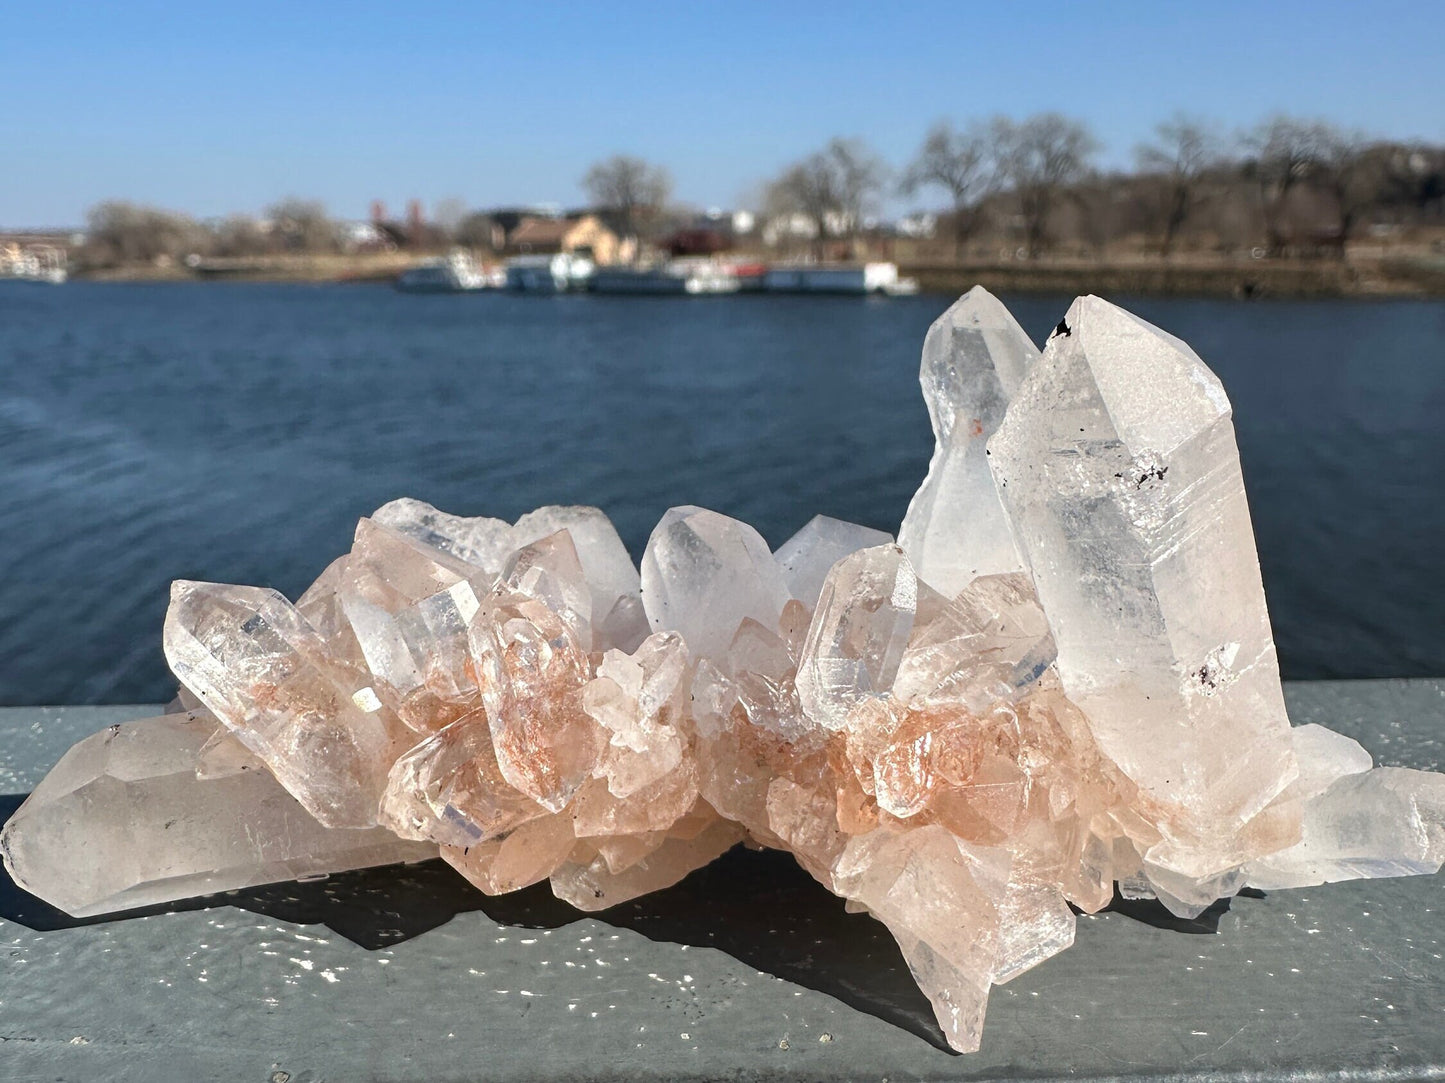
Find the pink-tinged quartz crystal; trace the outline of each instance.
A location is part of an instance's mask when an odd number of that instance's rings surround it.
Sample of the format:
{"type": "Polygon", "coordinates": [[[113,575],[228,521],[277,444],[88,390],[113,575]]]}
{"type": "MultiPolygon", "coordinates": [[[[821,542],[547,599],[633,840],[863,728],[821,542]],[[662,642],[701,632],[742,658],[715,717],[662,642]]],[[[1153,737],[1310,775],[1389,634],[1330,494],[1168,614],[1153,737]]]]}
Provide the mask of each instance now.
{"type": "Polygon", "coordinates": [[[978,1048],[989,991],[1072,944],[1076,910],[1098,911],[1120,890],[1190,916],[1250,883],[1272,889],[1438,870],[1445,857],[1445,775],[1373,766],[1359,744],[1320,727],[1288,725],[1227,399],[1216,377],[1186,345],[1097,297],[1077,300],[1040,354],[997,299],[975,288],[942,316],[926,338],[921,378],[939,446],[899,536],[818,516],[773,553],[754,528],[705,508],[672,508],[651,535],[638,572],[605,515],[593,508],[542,508],[511,525],[398,499],[359,522],[352,551],[334,562],[294,605],[268,589],[177,582],[164,643],[192,721],[157,719],[77,744],[8,824],[0,843],[16,881],[78,915],[305,873],[439,854],[482,891],[499,894],[547,879],[558,897],[592,911],[666,887],[741,841],[788,850],[821,884],[887,925],[955,1049],[978,1048]],[[160,835],[151,808],[188,825],[180,836],[160,835]],[[95,846],[124,856],[75,876],[95,846]],[[265,835],[249,850],[236,833],[241,823],[265,835]],[[122,826],[140,845],[107,847],[122,826]]]}
{"type": "Polygon", "coordinates": [[[366,782],[342,788],[354,801],[344,827],[379,822],[403,838],[438,844],[443,858],[485,892],[507,892],[556,876],[569,898],[585,880],[591,899],[612,902],[671,884],[742,837],[700,798],[691,718],[686,705],[689,648],[676,633],[648,634],[637,572],[606,516],[592,508],[542,508],[514,524],[450,516],[415,500],[395,501],[359,523],[352,552],[334,563],[294,608],[270,592],[179,583],[167,625],[167,655],[189,689],[319,816],[326,809],[333,778],[344,766],[366,782]],[[258,602],[266,603],[267,630],[283,621],[309,653],[301,691],[318,700],[321,679],[346,733],[369,723],[385,735],[357,770],[348,745],[332,740],[318,752],[302,738],[312,718],[294,710],[284,715],[289,731],[259,712],[253,664],[223,665],[256,653],[258,602]],[[235,595],[257,599],[251,610],[223,604],[235,595]]]}
{"type": "Polygon", "coordinates": [[[66,753],[5,826],[0,845],[7,868],[18,884],[77,917],[87,917],[207,894],[371,866],[434,859],[436,845],[405,841],[381,828],[350,830],[324,827],[253,757],[204,712],[190,712],[119,724],[84,739],[66,753]]]}

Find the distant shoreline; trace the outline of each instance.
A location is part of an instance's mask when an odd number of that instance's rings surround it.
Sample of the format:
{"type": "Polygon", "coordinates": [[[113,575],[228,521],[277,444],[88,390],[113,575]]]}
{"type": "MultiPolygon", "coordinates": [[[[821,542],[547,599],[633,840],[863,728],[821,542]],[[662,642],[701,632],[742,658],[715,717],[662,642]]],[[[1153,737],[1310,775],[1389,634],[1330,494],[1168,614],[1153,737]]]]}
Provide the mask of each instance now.
{"type": "MultiPolygon", "coordinates": [[[[1247,260],[1211,261],[1187,257],[1167,260],[1134,258],[1130,259],[1009,261],[1005,262],[900,262],[900,274],[915,278],[925,293],[957,294],[976,284],[1003,293],[1059,293],[1102,292],[1125,295],[1253,299],[1414,298],[1445,297],[1445,258],[1432,260],[1382,259],[1370,261],[1303,260],[1247,260]]],[[[389,253],[375,256],[273,256],[252,260],[214,261],[198,270],[182,266],[141,265],[77,270],[76,280],[117,282],[238,281],[265,283],[387,283],[422,257],[416,254],[389,253]]]]}
{"type": "Polygon", "coordinates": [[[1063,293],[1100,292],[1136,296],[1221,297],[1241,299],[1416,298],[1445,297],[1445,262],[1378,261],[1370,264],[1328,260],[1256,260],[1216,263],[1135,259],[1128,261],[1040,261],[985,264],[901,264],[901,272],[917,279],[922,291],[955,293],[978,283],[993,291],[1008,293],[1063,293]]]}

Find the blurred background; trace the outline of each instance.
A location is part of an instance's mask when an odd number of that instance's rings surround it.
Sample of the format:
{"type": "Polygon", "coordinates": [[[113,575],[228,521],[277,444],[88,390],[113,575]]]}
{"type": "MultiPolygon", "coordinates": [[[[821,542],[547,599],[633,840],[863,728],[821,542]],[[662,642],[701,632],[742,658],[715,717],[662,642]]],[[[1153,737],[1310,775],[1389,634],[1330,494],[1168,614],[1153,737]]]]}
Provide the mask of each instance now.
{"type": "Polygon", "coordinates": [[[636,557],[667,506],[698,503],[754,523],[775,547],[819,511],[895,531],[933,445],[915,374],[926,327],[967,287],[988,285],[1040,342],[1076,293],[1102,293],[1192,344],[1230,391],[1283,671],[1295,679],[1445,674],[1445,109],[1445,10],[1412,4],[1220,4],[1183,12],[1152,4],[738,4],[706,11],[654,5],[397,5],[319,2],[278,5],[16,3],[0,12],[6,70],[0,141],[10,152],[0,182],[0,704],[163,701],[174,693],[159,647],[168,581],[179,577],[271,585],[294,597],[348,544],[356,519],[398,495],[509,520],[544,503],[595,503],[610,514],[636,557]]]}

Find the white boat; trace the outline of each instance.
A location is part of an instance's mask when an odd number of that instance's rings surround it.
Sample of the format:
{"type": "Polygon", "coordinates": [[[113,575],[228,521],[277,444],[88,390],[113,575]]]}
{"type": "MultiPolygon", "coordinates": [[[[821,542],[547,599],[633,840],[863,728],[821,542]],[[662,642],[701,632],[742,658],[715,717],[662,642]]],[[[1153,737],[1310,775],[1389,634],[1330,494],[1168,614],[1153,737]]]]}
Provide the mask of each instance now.
{"type": "Polygon", "coordinates": [[[52,245],[32,245],[24,247],[12,244],[0,247],[0,281],[17,281],[31,283],[57,285],[65,283],[68,278],[65,250],[52,245]]]}
{"type": "Polygon", "coordinates": [[[890,262],[871,262],[858,264],[782,264],[771,267],[765,272],[763,289],[769,292],[845,294],[859,295],[868,294],[900,295],[917,292],[917,283],[911,279],[899,277],[897,265],[890,262]]]}
{"type": "Polygon", "coordinates": [[[739,279],[724,266],[710,259],[676,259],[665,264],[649,267],[603,267],[596,270],[592,279],[593,292],[608,294],[684,295],[696,296],[735,293],[740,289],[739,279]]]}
{"type": "Polygon", "coordinates": [[[513,257],[505,262],[506,288],[525,292],[556,293],[588,289],[596,268],[592,260],[568,253],[559,253],[550,255],[527,255],[513,257]]]}
{"type": "Polygon", "coordinates": [[[469,254],[463,251],[454,251],[445,257],[430,259],[407,270],[400,275],[395,284],[397,289],[405,292],[426,293],[446,293],[469,292],[486,288],[492,284],[486,272],[479,268],[469,254]]]}

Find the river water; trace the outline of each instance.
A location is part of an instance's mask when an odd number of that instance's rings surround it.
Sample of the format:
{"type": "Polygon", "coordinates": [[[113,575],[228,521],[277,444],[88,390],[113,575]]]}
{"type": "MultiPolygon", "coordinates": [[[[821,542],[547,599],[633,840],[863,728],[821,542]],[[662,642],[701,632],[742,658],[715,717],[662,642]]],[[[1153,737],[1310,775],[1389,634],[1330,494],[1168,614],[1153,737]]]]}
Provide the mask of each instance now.
{"type": "MultiPolygon", "coordinates": [[[[775,547],[818,511],[894,531],[926,467],[932,440],[915,377],[923,334],[950,298],[659,298],[400,295],[384,287],[225,284],[73,285],[0,288],[0,704],[163,701],[173,693],[159,646],[168,582],[178,577],[275,586],[293,598],[349,542],[356,518],[397,495],[415,495],[453,512],[513,518],[541,503],[597,503],[612,517],[635,556],[667,506],[695,502],[752,522],[775,547]]],[[[1445,304],[1437,302],[1317,302],[1250,304],[1215,300],[1121,299],[1142,316],[1190,342],[1220,375],[1231,396],[1283,670],[1291,678],[1445,675],[1445,304]]],[[[1063,313],[1067,297],[1005,297],[1024,327],[1040,341],[1063,313]]]]}

